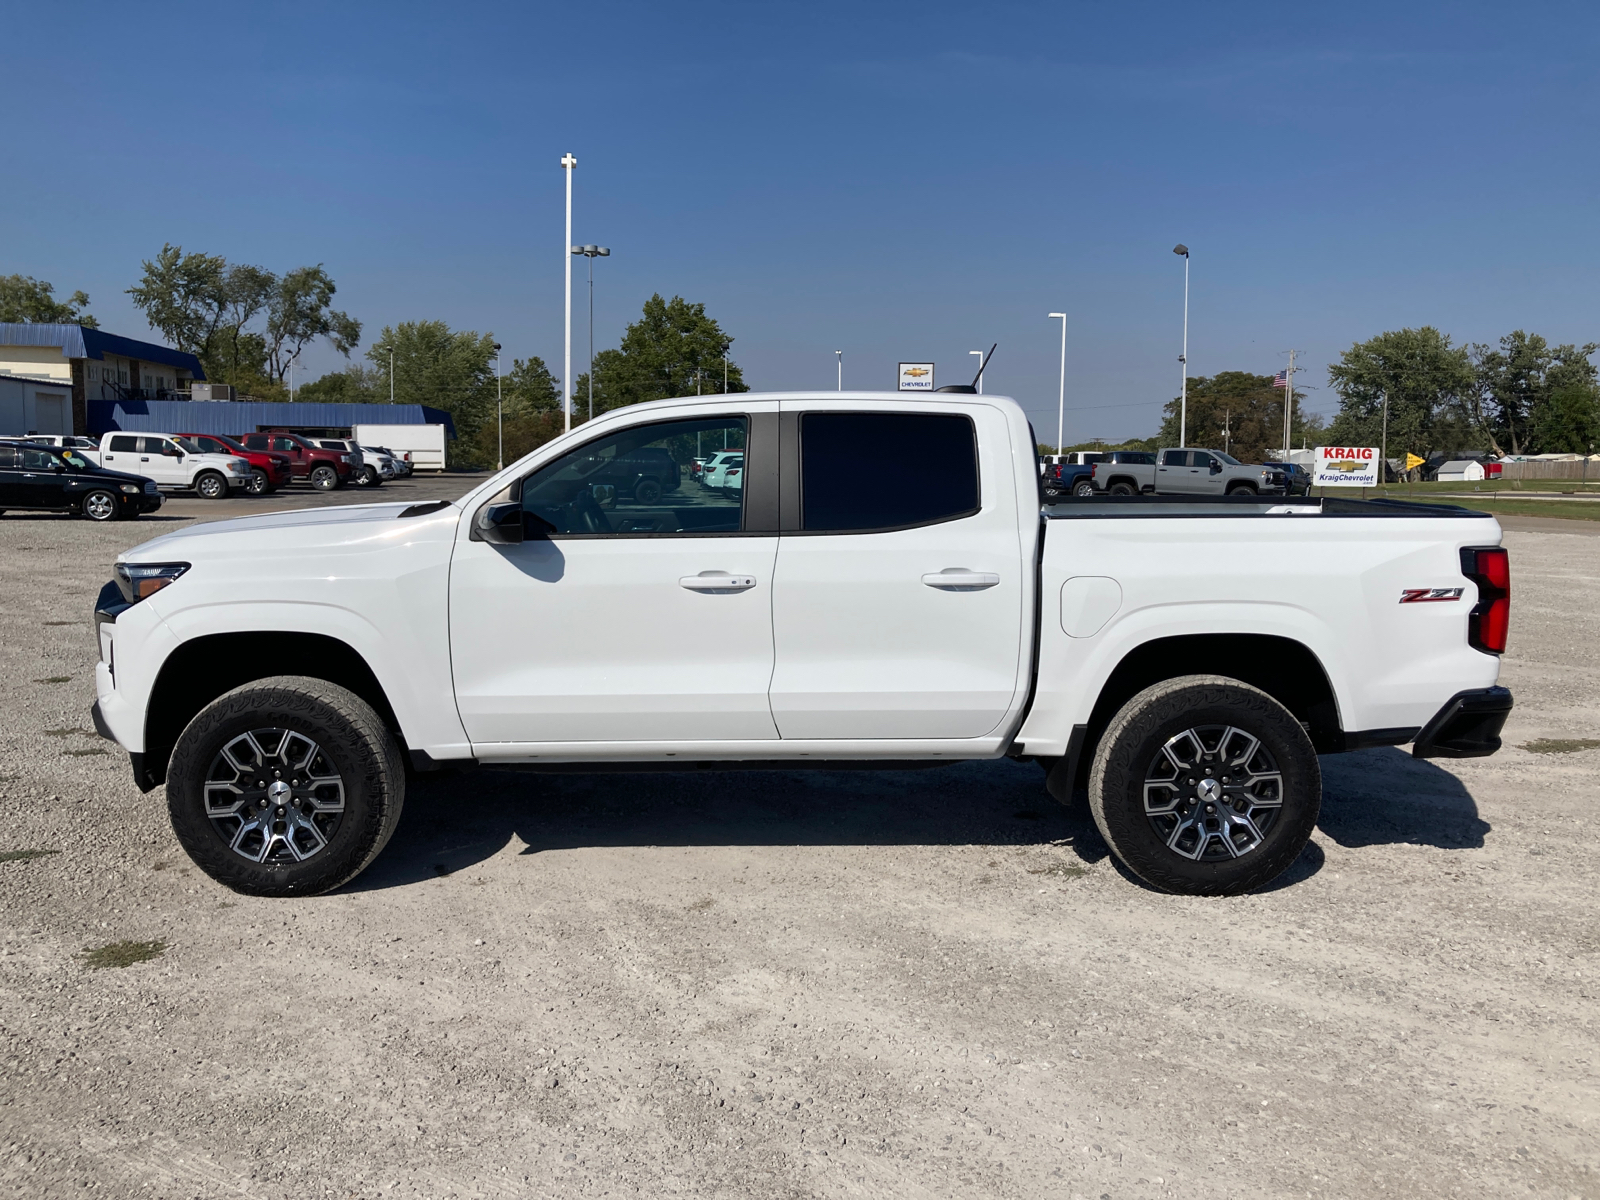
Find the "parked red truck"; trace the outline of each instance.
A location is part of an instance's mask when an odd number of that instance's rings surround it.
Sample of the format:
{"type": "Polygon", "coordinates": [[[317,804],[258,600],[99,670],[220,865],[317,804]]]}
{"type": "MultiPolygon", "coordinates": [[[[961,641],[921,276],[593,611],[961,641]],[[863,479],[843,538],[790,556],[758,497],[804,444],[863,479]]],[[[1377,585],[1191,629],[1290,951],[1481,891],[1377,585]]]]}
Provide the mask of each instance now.
{"type": "Polygon", "coordinates": [[[297,480],[305,480],[319,490],[330,491],[342,487],[351,481],[354,469],[352,455],[322,448],[296,434],[274,430],[245,436],[242,440],[247,449],[283,453],[289,460],[292,477],[297,480]]]}
{"type": "Polygon", "coordinates": [[[235,439],[215,434],[179,433],[174,436],[184,445],[192,444],[197,452],[235,455],[244,458],[251,468],[251,481],[246,490],[251,495],[267,495],[290,482],[292,475],[291,458],[286,454],[248,448],[235,439]]]}

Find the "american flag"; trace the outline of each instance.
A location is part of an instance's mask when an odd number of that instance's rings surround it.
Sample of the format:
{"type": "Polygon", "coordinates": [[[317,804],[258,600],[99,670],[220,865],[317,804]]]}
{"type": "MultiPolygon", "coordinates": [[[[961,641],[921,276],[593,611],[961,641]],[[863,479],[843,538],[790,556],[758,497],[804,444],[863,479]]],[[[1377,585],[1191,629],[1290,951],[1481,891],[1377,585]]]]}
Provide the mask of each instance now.
{"type": "Polygon", "coordinates": [[[1283,389],[1288,387],[1288,371],[1285,369],[1279,371],[1274,377],[1272,385],[1274,388],[1283,389]]]}

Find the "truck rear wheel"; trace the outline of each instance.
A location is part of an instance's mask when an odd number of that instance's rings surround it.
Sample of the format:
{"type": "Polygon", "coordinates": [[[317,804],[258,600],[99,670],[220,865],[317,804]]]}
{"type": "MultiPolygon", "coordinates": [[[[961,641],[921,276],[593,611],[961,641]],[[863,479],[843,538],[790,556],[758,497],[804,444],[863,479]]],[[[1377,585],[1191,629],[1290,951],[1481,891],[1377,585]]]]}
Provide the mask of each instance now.
{"type": "Polygon", "coordinates": [[[1155,887],[1181,894],[1216,896],[1240,894],[1271,882],[1297,859],[1313,832],[1321,804],[1320,766],[1308,736],[1292,714],[1267,693],[1229,677],[1193,675],[1172,679],[1142,690],[1115,715],[1098,744],[1090,774],[1089,801],[1096,824],[1115,854],[1132,872],[1155,887]]]}
{"type": "Polygon", "coordinates": [[[1137,488],[1132,484],[1126,481],[1118,481],[1110,484],[1107,490],[1111,495],[1124,496],[1137,495],[1137,488]]]}
{"type": "Polygon", "coordinates": [[[268,896],[314,895],[337,888],[359,874],[377,857],[397,827],[404,801],[405,769],[397,741],[371,706],[346,688],[311,677],[279,676],[255,681],[230,691],[207,706],[187,725],[171,755],[167,781],[169,815],[176,836],[196,865],[218,883],[245,894],[268,896]]]}
{"type": "Polygon", "coordinates": [[[1089,479],[1082,479],[1073,486],[1072,493],[1075,497],[1085,498],[1094,496],[1095,492],[1094,484],[1089,479]]]}

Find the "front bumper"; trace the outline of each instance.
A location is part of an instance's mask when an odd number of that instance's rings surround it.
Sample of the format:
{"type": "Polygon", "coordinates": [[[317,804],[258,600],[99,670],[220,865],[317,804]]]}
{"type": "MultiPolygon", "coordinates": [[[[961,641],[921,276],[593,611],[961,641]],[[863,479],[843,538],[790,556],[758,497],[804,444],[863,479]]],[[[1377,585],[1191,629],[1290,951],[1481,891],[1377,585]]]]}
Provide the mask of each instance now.
{"type": "Polygon", "coordinates": [[[1446,703],[1415,738],[1412,753],[1416,758],[1460,758],[1488,756],[1498,751],[1502,744],[1500,734],[1513,706],[1513,696],[1507,688],[1497,686],[1459,692],[1446,703]]]}

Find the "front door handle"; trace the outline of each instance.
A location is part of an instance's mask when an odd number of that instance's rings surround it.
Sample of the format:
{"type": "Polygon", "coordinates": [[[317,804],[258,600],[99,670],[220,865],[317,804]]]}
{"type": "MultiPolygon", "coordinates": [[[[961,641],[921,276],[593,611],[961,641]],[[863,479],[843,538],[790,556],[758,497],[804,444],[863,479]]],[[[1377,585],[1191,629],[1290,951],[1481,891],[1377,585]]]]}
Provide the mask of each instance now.
{"type": "Polygon", "coordinates": [[[962,568],[947,568],[940,572],[924,574],[921,578],[923,584],[940,590],[961,591],[970,591],[981,590],[998,585],[1001,581],[997,573],[972,571],[962,568]]]}
{"type": "Polygon", "coordinates": [[[740,592],[754,588],[757,582],[754,576],[746,575],[735,575],[719,571],[706,571],[693,576],[681,577],[679,581],[680,586],[693,591],[715,594],[722,594],[740,592]]]}

